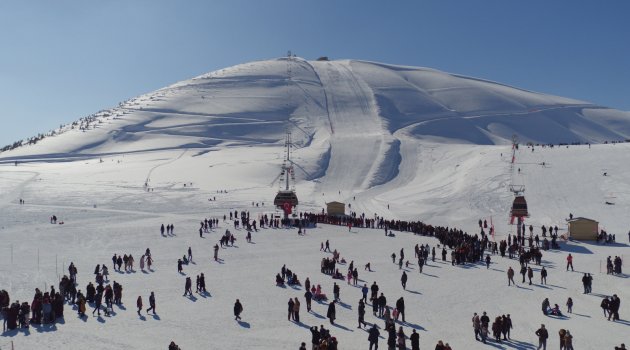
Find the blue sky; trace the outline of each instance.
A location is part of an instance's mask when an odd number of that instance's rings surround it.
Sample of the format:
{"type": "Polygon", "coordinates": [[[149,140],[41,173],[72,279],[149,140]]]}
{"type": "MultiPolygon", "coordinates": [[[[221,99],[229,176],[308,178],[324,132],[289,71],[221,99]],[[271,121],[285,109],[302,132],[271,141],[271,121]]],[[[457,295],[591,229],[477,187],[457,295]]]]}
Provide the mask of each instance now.
{"type": "Polygon", "coordinates": [[[619,109],[630,110],[630,1],[531,1],[479,0],[446,1],[262,0],[168,1],[98,0],[54,1],[6,0],[0,2],[0,131],[0,145],[43,132],[102,109],[112,107],[121,101],[203,73],[245,62],[283,56],[289,50],[304,58],[312,59],[324,55],[334,59],[351,58],[427,67],[496,81],[527,89],[584,100],[619,109]]]}

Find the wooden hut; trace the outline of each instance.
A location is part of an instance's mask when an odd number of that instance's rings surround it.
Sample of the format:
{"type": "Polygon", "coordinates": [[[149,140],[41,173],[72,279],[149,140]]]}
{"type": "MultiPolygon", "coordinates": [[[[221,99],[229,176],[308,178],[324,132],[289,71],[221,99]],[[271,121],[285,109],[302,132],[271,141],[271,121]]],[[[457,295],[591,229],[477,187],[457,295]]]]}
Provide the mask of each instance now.
{"type": "Polygon", "coordinates": [[[598,235],[598,222],[594,220],[582,217],[578,217],[568,220],[568,227],[569,237],[576,240],[596,240],[598,235]]]}
{"type": "Polygon", "coordinates": [[[330,215],[345,215],[345,203],[343,203],[334,201],[326,204],[327,208],[327,214],[330,215]]]}

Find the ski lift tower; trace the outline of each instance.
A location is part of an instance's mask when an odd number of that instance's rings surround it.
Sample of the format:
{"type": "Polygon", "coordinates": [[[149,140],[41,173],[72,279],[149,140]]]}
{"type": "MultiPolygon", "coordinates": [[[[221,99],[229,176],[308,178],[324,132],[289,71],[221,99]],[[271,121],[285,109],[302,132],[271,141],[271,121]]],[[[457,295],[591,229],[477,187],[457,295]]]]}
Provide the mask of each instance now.
{"type": "Polygon", "coordinates": [[[283,210],[285,219],[288,219],[293,210],[298,204],[298,199],[295,190],[295,176],[293,164],[290,158],[291,154],[291,149],[293,145],[291,139],[291,133],[287,131],[285,143],[285,159],[283,163],[279,181],[281,187],[274,199],[274,205],[279,209],[283,210]]]}
{"type": "Polygon", "coordinates": [[[510,185],[510,191],[514,193],[514,198],[512,206],[510,212],[510,224],[514,224],[515,218],[517,223],[517,233],[520,233],[522,224],[525,217],[529,217],[527,203],[524,196],[525,186],[523,185],[510,185]]]}

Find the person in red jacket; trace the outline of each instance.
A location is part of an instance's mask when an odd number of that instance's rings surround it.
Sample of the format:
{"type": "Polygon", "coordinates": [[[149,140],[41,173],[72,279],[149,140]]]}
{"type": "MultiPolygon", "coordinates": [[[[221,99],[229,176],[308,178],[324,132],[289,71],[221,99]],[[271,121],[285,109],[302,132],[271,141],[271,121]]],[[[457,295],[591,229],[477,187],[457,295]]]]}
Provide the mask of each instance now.
{"type": "Polygon", "coordinates": [[[566,268],[568,272],[569,267],[571,267],[571,270],[574,271],[573,266],[573,258],[571,254],[570,253],[567,257],[567,268],[566,268]]]}

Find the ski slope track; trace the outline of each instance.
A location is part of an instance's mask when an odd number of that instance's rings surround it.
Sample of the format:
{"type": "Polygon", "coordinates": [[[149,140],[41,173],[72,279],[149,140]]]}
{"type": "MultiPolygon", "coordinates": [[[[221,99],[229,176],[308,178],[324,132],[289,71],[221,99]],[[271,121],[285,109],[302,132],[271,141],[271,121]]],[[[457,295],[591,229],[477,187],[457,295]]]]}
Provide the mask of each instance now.
{"type": "MultiPolygon", "coordinates": [[[[549,348],[558,348],[558,329],[569,329],[578,349],[610,349],[630,341],[630,281],[628,273],[630,213],[630,143],[616,141],[630,140],[630,113],[581,101],[529,91],[494,82],[430,69],[356,60],[312,61],[296,57],[246,63],[204,74],[134,98],[59,129],[39,142],[0,153],[0,288],[9,291],[12,300],[32,301],[34,288],[50,290],[66,272],[70,261],[78,267],[78,289],[84,291],[97,263],[110,267],[110,280],[123,284],[123,305],[113,307],[114,315],[78,317],[72,305],[66,305],[63,322],[0,333],[0,349],[79,349],[165,349],[172,339],[184,349],[297,349],[303,340],[310,349],[310,326],[324,325],[339,341],[339,349],[367,349],[367,330],[357,328],[357,310],[361,289],[320,273],[320,261],[331,253],[319,251],[321,243],[330,239],[331,247],[359,269],[359,287],[377,282],[391,307],[401,295],[406,302],[406,322],[400,323],[408,337],[414,328],[420,335],[420,349],[433,349],[439,339],[449,343],[453,349],[536,349],[535,331],[543,322],[550,331],[549,348]],[[389,238],[379,229],[318,225],[299,237],[297,229],[267,228],[252,232],[252,243],[246,243],[244,228],[235,228],[228,216],[235,211],[248,211],[253,219],[281,213],[270,204],[278,190],[286,130],[292,133],[298,212],[321,212],[331,200],[346,203],[346,212],[459,228],[476,235],[480,217],[495,225],[497,242],[517,232],[508,220],[513,197],[509,185],[524,185],[530,216],[525,221],[540,235],[542,226],[558,226],[560,235],[566,232],[569,213],[599,221],[599,227],[616,236],[617,243],[605,245],[589,241],[561,241],[561,250],[543,251],[543,264],[549,272],[548,285],[539,285],[540,266],[533,266],[535,284],[520,283],[519,261],[494,255],[489,268],[482,264],[455,266],[441,258],[437,239],[397,231],[389,238]],[[313,303],[313,312],[306,313],[303,286],[275,287],[274,278],[284,264],[331,296],[334,281],[342,288],[335,326],[326,320],[327,302],[313,303]],[[474,340],[471,315],[485,311],[492,318],[509,312],[513,321],[512,340],[484,345],[474,340]],[[603,296],[614,294],[621,296],[620,322],[606,321],[599,306],[603,296]],[[560,318],[543,316],[539,308],[544,297],[563,309],[568,296],[574,299],[573,313],[560,318]],[[437,257],[420,274],[412,250],[417,243],[436,247],[437,257]],[[185,277],[193,278],[204,272],[208,293],[182,297],[185,277]],[[111,267],[112,254],[132,254],[137,262],[133,272],[115,272],[111,267]],[[402,248],[411,265],[403,267],[409,277],[406,291],[400,286],[401,270],[390,258],[402,248]],[[213,261],[213,247],[227,228],[236,236],[236,246],[219,248],[219,261],[213,261]],[[625,261],[622,275],[606,275],[606,256],[621,256],[625,261]],[[301,301],[300,322],[287,321],[287,300],[296,297],[301,301]],[[220,226],[198,237],[199,222],[205,218],[218,218],[220,226]],[[148,246],[155,261],[151,270],[140,271],[138,261],[148,246]],[[582,294],[582,273],[594,274],[593,294],[582,294]],[[178,273],[177,263],[190,246],[195,260],[178,273]],[[237,297],[244,304],[243,321],[235,321],[231,309],[237,297]],[[157,295],[157,315],[146,313],[150,291],[157,295]],[[507,286],[506,271],[510,266],[517,271],[517,286],[507,286]],[[160,235],[159,225],[175,224],[174,235],[160,235]],[[574,255],[575,272],[565,270],[567,253],[574,255]],[[134,305],[140,295],[145,307],[139,316],[134,305]],[[512,157],[512,138],[515,134],[520,145],[512,157]],[[52,214],[65,224],[49,224],[52,214]],[[373,272],[361,268],[370,261],[373,272]]],[[[368,302],[365,322],[383,327],[383,321],[373,315],[368,302]]],[[[379,348],[386,348],[386,338],[379,339],[379,348]]]]}

